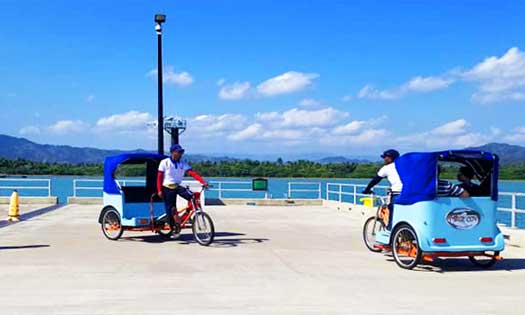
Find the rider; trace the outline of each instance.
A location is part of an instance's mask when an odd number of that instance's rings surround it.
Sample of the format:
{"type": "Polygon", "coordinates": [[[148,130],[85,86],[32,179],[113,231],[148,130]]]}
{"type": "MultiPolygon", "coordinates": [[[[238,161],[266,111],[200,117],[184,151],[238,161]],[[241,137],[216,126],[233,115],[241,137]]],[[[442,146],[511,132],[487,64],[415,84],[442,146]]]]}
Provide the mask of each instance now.
{"type": "Polygon", "coordinates": [[[390,202],[388,206],[389,213],[389,217],[387,229],[390,230],[391,226],[394,205],[395,199],[401,192],[403,186],[396,168],[395,165],[395,161],[400,155],[398,151],[393,149],[389,149],[384,152],[381,156],[384,160],[384,164],[378,172],[376,176],[371,180],[365,189],[362,193],[364,194],[368,194],[372,193],[372,188],[377,184],[384,178],[386,177],[390,183],[392,192],[391,191],[391,195],[390,202]]]}
{"type": "Polygon", "coordinates": [[[186,173],[194,178],[206,187],[208,186],[207,182],[196,172],[191,167],[188,163],[181,159],[185,151],[179,144],[173,144],[170,148],[170,157],[161,161],[159,165],[157,179],[157,193],[159,197],[164,199],[166,213],[171,230],[174,231],[175,222],[174,215],[178,224],[180,220],[178,213],[176,210],[176,200],[178,195],[187,200],[191,200],[193,194],[187,189],[180,185],[183,178],[186,173]]]}

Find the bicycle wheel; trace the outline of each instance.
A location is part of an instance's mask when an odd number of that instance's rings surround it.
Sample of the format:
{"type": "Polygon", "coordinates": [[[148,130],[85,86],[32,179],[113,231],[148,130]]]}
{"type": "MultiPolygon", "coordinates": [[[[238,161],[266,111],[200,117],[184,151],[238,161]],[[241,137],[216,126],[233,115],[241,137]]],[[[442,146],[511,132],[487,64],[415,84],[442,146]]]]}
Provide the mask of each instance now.
{"type": "Polygon", "coordinates": [[[106,238],[110,240],[118,240],[122,235],[124,230],[121,224],[120,216],[118,212],[113,208],[109,208],[103,215],[101,225],[102,231],[106,238]]]}
{"type": "Polygon", "coordinates": [[[395,229],[393,240],[392,238],[392,245],[394,260],[401,268],[406,269],[413,269],[419,262],[421,258],[422,252],[420,248],[419,248],[417,236],[413,228],[408,225],[404,224],[395,229]]]}
{"type": "Polygon", "coordinates": [[[376,244],[376,234],[381,231],[385,231],[385,226],[383,222],[374,216],[367,219],[364,224],[363,229],[363,239],[366,246],[370,251],[375,252],[381,252],[381,249],[375,248],[373,244],[376,244]],[[373,226],[375,222],[375,227],[373,226]]]}
{"type": "Polygon", "coordinates": [[[493,266],[497,261],[496,257],[494,257],[499,255],[499,251],[495,251],[492,257],[476,256],[470,256],[468,257],[471,262],[472,263],[476,266],[482,268],[487,269],[493,266]]]}
{"type": "Polygon", "coordinates": [[[201,212],[197,212],[193,219],[192,231],[195,239],[200,245],[205,246],[209,246],[213,242],[214,236],[214,226],[213,222],[211,218],[207,213],[201,212]]]}

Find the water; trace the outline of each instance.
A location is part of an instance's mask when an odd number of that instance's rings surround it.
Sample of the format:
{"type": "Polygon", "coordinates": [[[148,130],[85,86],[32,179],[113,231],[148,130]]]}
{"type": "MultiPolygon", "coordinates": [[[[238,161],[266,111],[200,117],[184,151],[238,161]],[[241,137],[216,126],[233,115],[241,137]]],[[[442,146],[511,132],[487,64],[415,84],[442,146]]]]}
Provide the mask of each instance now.
{"type": "MultiPolygon", "coordinates": [[[[284,178],[269,178],[267,197],[276,199],[289,197],[296,198],[316,199],[319,195],[317,182],[321,184],[321,197],[326,199],[326,183],[364,184],[368,183],[368,179],[306,179],[284,178]],[[316,183],[314,184],[294,185],[294,188],[306,190],[316,190],[307,192],[294,192],[288,197],[288,188],[289,182],[300,183],[316,183]]],[[[29,179],[51,179],[51,195],[58,197],[60,203],[67,203],[67,197],[73,196],[73,179],[92,180],[101,180],[101,177],[55,176],[31,176],[25,181],[18,177],[22,181],[12,182],[0,178],[0,196],[8,196],[12,193],[12,189],[1,187],[12,186],[20,186],[37,188],[32,190],[19,189],[20,196],[48,196],[47,182],[33,182],[29,179]]],[[[264,198],[267,193],[251,191],[251,178],[206,178],[217,188],[217,181],[232,182],[243,181],[247,184],[223,184],[222,198],[264,198]],[[248,191],[226,191],[229,189],[245,189],[248,191]]],[[[102,193],[102,181],[96,182],[83,182],[78,184],[79,187],[90,188],[96,188],[93,190],[77,189],[77,197],[100,197],[102,193]]],[[[501,180],[498,188],[502,192],[520,192],[525,193],[525,181],[507,181],[501,180]]],[[[511,218],[510,212],[501,212],[497,213],[499,222],[509,225],[511,218]]],[[[511,204],[510,196],[501,196],[497,206],[510,208],[511,204]]],[[[516,219],[518,227],[525,228],[525,214],[517,214],[516,219]]],[[[518,197],[517,202],[517,208],[525,210],[525,197],[518,197]]],[[[206,193],[208,198],[220,198],[217,190],[211,190],[206,193]]],[[[354,202],[352,195],[342,195],[342,201],[349,202],[354,202]]],[[[342,192],[353,193],[353,187],[343,187],[342,192]]],[[[338,194],[330,194],[328,199],[338,200],[338,194]]],[[[331,187],[330,190],[338,190],[338,187],[331,187]]],[[[138,183],[128,183],[128,185],[135,185],[138,183]]],[[[129,178],[134,181],[138,178],[129,178]]],[[[382,184],[387,185],[386,180],[382,184]]]]}

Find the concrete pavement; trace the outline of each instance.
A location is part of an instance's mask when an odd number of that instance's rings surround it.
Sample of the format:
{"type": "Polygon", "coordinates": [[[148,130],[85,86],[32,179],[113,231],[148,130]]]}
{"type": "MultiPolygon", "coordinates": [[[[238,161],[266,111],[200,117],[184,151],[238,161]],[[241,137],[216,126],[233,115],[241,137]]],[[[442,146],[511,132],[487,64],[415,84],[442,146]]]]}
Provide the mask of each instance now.
{"type": "Polygon", "coordinates": [[[440,261],[413,271],[401,270],[388,255],[369,253],[361,241],[361,222],[357,214],[318,206],[284,207],[222,206],[206,208],[214,219],[217,233],[216,242],[208,248],[197,245],[189,234],[176,241],[166,241],[150,233],[125,233],[123,239],[116,242],[104,239],[97,221],[99,206],[69,205],[33,219],[0,229],[0,309],[3,314],[287,314],[523,314],[521,304],[525,282],[525,249],[510,247],[502,254],[506,259],[488,271],[480,271],[463,259],[440,261]]]}

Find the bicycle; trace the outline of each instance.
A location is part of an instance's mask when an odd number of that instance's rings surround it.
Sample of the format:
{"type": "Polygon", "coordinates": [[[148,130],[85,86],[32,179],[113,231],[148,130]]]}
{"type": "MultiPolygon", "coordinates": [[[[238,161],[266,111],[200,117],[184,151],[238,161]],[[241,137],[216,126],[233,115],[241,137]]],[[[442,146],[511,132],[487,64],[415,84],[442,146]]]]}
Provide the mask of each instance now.
{"type": "MultiPolygon", "coordinates": [[[[150,203],[150,214],[152,218],[151,222],[156,222],[156,226],[162,225],[154,229],[156,233],[164,237],[177,239],[180,236],[182,229],[187,229],[191,228],[195,240],[202,246],[208,246],[213,242],[215,235],[214,223],[209,215],[203,211],[200,199],[201,194],[207,188],[203,185],[200,192],[191,192],[188,186],[184,187],[191,193],[192,197],[188,202],[188,205],[182,209],[178,210],[174,208],[173,211],[177,211],[179,222],[175,224],[175,230],[172,230],[168,223],[166,213],[156,219],[153,218],[153,201],[156,194],[152,195],[150,203]]],[[[174,215],[174,220],[178,217],[174,215]]]]}

